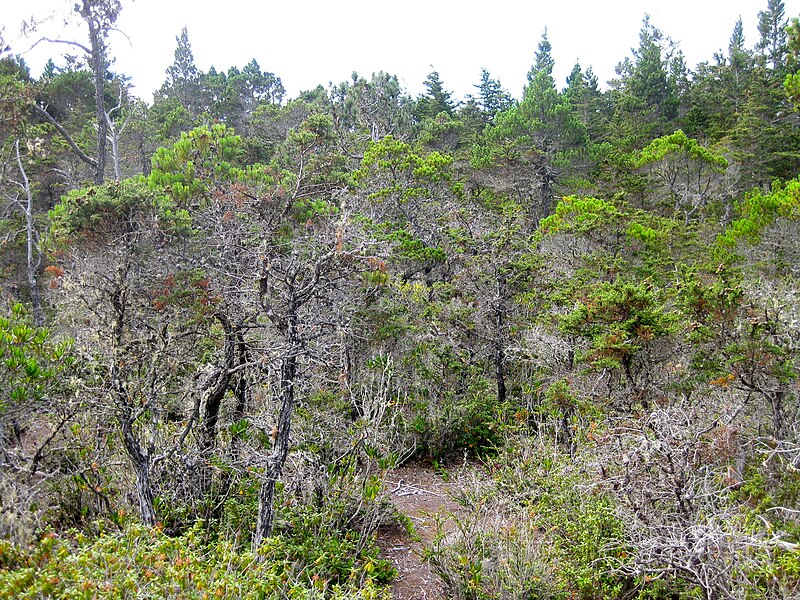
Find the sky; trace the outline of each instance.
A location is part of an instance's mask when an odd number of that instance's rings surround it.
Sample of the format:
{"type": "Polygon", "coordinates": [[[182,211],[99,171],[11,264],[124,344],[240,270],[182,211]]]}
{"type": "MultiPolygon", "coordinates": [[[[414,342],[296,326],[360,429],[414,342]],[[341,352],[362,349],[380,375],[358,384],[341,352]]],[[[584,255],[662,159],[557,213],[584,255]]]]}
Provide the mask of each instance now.
{"type": "MultiPolygon", "coordinates": [[[[110,54],[116,58],[114,69],[131,77],[135,94],[148,101],[165,80],[165,71],[173,60],[177,37],[186,25],[196,64],[202,70],[242,67],[255,57],[262,70],[280,76],[290,98],[304,90],[348,80],[353,70],[366,77],[380,70],[397,75],[405,89],[414,96],[422,92],[427,74],[435,69],[456,100],[474,92],[483,67],[515,97],[519,98],[543,32],[546,27],[555,61],[554,75],[560,88],[577,60],[584,69],[591,65],[602,86],[615,76],[614,69],[636,47],[643,16],[649,14],[653,24],[680,45],[690,68],[702,61],[711,61],[715,52],[726,48],[736,20],[742,16],[748,48],[758,42],[757,13],[766,8],[768,0],[492,0],[472,3],[452,0],[406,0],[387,2],[376,0],[227,0],[220,2],[193,0],[124,0],[117,29],[109,39],[110,54]]],[[[24,57],[36,77],[50,56],[59,64],[65,46],[42,43],[29,50],[35,39],[19,35],[22,20],[51,18],[40,26],[40,35],[86,41],[84,30],[62,25],[75,0],[0,0],[0,26],[6,43],[24,57]]],[[[800,15],[800,0],[784,0],[787,19],[800,15]]]]}

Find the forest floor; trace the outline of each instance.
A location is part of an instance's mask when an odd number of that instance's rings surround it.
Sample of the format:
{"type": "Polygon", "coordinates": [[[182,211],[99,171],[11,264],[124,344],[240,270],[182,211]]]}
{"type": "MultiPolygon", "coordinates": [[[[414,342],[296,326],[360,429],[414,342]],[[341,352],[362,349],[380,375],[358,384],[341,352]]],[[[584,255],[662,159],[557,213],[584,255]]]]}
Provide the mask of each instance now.
{"type": "Polygon", "coordinates": [[[413,525],[414,535],[399,527],[379,531],[378,542],[383,557],[391,561],[399,573],[391,586],[391,597],[396,600],[438,600],[446,598],[445,589],[441,581],[423,559],[422,554],[425,547],[430,546],[440,531],[446,533],[454,527],[453,517],[460,512],[460,506],[452,499],[452,492],[459,486],[457,472],[447,472],[444,478],[442,472],[428,465],[412,464],[402,466],[391,473],[386,482],[386,487],[392,502],[397,510],[408,517],[413,525]]]}

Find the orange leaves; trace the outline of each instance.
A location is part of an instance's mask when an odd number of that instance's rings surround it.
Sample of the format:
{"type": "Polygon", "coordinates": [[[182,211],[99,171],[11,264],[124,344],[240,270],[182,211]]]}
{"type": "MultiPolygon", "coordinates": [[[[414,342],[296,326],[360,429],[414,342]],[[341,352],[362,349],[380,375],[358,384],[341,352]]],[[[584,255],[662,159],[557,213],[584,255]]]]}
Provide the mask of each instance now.
{"type": "Polygon", "coordinates": [[[335,250],[337,254],[341,253],[343,249],[344,235],[344,227],[338,227],[336,233],[336,239],[335,250]]]}
{"type": "Polygon", "coordinates": [[[44,272],[54,277],[59,277],[63,276],[65,272],[64,269],[55,265],[50,265],[44,268],[44,272]]]}
{"type": "Polygon", "coordinates": [[[383,274],[387,273],[387,266],[386,262],[376,257],[370,257],[366,260],[368,265],[372,270],[377,271],[383,274]]]}
{"type": "Polygon", "coordinates": [[[60,278],[64,275],[65,271],[64,269],[56,265],[49,265],[43,270],[46,274],[52,277],[52,279],[49,284],[49,288],[55,289],[58,285],[60,278]]]}
{"type": "Polygon", "coordinates": [[[209,307],[215,306],[219,301],[219,297],[211,294],[211,280],[201,270],[173,273],[168,274],[160,286],[150,292],[153,309],[158,312],[165,311],[169,306],[196,310],[199,314],[206,314],[209,307]]]}
{"type": "Polygon", "coordinates": [[[724,375],[717,378],[713,379],[709,382],[710,385],[715,386],[726,388],[730,385],[731,382],[735,380],[735,376],[733,373],[729,373],[726,375],[724,375]]]}

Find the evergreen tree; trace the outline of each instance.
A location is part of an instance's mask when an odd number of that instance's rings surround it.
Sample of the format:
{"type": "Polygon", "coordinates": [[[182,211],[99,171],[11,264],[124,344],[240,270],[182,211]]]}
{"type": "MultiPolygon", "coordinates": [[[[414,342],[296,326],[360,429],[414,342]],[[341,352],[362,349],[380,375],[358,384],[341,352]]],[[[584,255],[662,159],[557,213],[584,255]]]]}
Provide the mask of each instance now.
{"type": "Polygon", "coordinates": [[[438,72],[434,69],[427,77],[424,84],[428,92],[418,98],[414,113],[419,122],[427,118],[433,118],[441,113],[445,113],[450,117],[454,116],[455,105],[450,91],[445,90],[443,83],[438,72]]]}
{"type": "Polygon", "coordinates": [[[503,88],[498,80],[492,78],[488,70],[484,68],[481,71],[481,80],[480,84],[473,86],[479,90],[476,102],[481,112],[483,113],[485,122],[491,123],[496,115],[504,110],[508,109],[512,104],[512,100],[510,96],[503,88]]]}
{"type": "Polygon", "coordinates": [[[621,78],[616,83],[617,92],[616,103],[615,129],[620,143],[626,147],[638,147],[670,129],[677,112],[677,104],[667,68],[668,62],[664,56],[664,39],[661,31],[652,25],[649,15],[645,15],[640,31],[638,47],[632,51],[633,59],[625,59],[616,69],[621,78]]]}
{"type": "Polygon", "coordinates": [[[785,67],[785,60],[788,49],[787,44],[787,31],[788,21],[785,17],[785,8],[782,0],[769,0],[766,10],[758,12],[758,29],[761,37],[756,47],[761,53],[761,57],[773,70],[780,71],[785,67]]]}
{"type": "Polygon", "coordinates": [[[570,104],[578,117],[586,127],[590,138],[595,141],[601,140],[605,136],[608,118],[604,105],[602,92],[600,91],[597,78],[590,66],[584,74],[578,61],[567,78],[567,86],[563,92],[564,97],[570,104]]]}
{"type": "Polygon", "coordinates": [[[204,75],[196,66],[186,26],[176,38],[177,45],[174,54],[174,63],[166,69],[167,78],[159,91],[160,99],[175,98],[195,118],[203,112],[202,93],[202,82],[204,75]]]}
{"type": "Polygon", "coordinates": [[[226,123],[243,132],[256,109],[262,104],[280,105],[286,92],[280,78],[269,72],[263,72],[254,58],[244,68],[230,67],[227,72],[219,72],[212,66],[207,74],[202,77],[200,86],[204,95],[204,103],[211,117],[226,123]]]}
{"type": "Polygon", "coordinates": [[[740,115],[752,77],[753,57],[751,53],[746,47],[742,21],[740,17],[735,24],[729,41],[727,54],[715,53],[715,63],[701,63],[695,70],[692,86],[689,91],[689,113],[685,120],[687,129],[690,134],[707,138],[713,141],[719,141],[729,135],[740,115]]]}
{"type": "MultiPolygon", "coordinates": [[[[793,18],[790,27],[787,28],[788,40],[788,47],[790,54],[792,66],[796,69],[800,52],[800,19],[793,18]]],[[[783,84],[785,93],[793,104],[796,111],[800,110],[800,74],[796,73],[788,73],[783,84]]]]}
{"type": "MultiPolygon", "coordinates": [[[[547,37],[546,28],[539,43],[534,62],[527,76],[528,83],[525,87],[523,100],[520,106],[527,117],[540,123],[541,128],[551,129],[555,119],[562,106],[563,97],[557,92],[552,74],[554,61],[551,55],[552,47],[547,37]]],[[[555,130],[551,134],[559,134],[555,130]]]]}
{"type": "Polygon", "coordinates": [[[662,33],[650,23],[650,17],[646,14],[640,33],[640,40],[638,49],[634,51],[634,67],[627,87],[630,94],[645,107],[659,111],[659,116],[670,117],[671,92],[664,60],[662,54],[662,33]]]}
{"type": "Polygon", "coordinates": [[[550,213],[557,184],[563,184],[566,176],[575,177],[581,168],[588,141],[586,128],[574,111],[567,97],[557,92],[552,74],[554,63],[551,54],[551,47],[545,30],[538,46],[534,63],[529,73],[523,99],[519,104],[498,115],[486,134],[486,144],[476,147],[474,159],[476,164],[491,165],[499,157],[515,162],[520,168],[514,175],[514,194],[524,197],[529,206],[529,216],[532,223],[550,213]]]}
{"type": "Polygon", "coordinates": [[[751,58],[745,46],[745,39],[743,31],[743,23],[740,16],[735,25],[730,40],[728,50],[728,58],[730,81],[732,85],[733,98],[736,110],[738,111],[739,105],[739,99],[742,95],[746,75],[751,67],[751,58]]]}
{"type": "Polygon", "coordinates": [[[528,86],[532,84],[536,77],[545,74],[551,77],[555,62],[552,56],[552,46],[548,38],[546,27],[543,32],[536,51],[534,63],[528,73],[527,77],[528,81],[528,86]]]}
{"type": "Polygon", "coordinates": [[[688,99],[690,87],[689,72],[683,52],[679,50],[670,58],[668,66],[668,87],[672,91],[674,98],[676,117],[681,118],[685,115],[688,109],[688,99]]]}

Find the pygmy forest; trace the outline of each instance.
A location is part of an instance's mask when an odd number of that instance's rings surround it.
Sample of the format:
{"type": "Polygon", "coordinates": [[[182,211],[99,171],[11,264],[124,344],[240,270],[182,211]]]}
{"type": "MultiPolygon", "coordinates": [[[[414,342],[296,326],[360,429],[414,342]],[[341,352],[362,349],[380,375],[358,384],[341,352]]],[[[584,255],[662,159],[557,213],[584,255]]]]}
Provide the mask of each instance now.
{"type": "Polygon", "coordinates": [[[129,77],[114,71],[113,47],[123,0],[79,0],[73,10],[83,38],[39,41],[55,55],[38,78],[15,51],[0,40],[0,569],[1,598],[144,598],[769,599],[800,598],[800,415],[797,355],[800,342],[800,21],[788,18],[781,0],[754,11],[760,39],[746,41],[741,18],[714,57],[691,68],[680,49],[647,15],[608,84],[576,63],[563,87],[555,80],[551,43],[542,34],[520,98],[514,98],[489,71],[476,69],[474,93],[458,101],[434,69],[415,98],[388,72],[358,75],[288,97],[281,79],[256,63],[205,72],[196,66],[188,31],[177,32],[174,59],[150,104],[133,95],[129,77]],[[434,515],[408,509],[424,490],[443,507],[434,515]]]}

